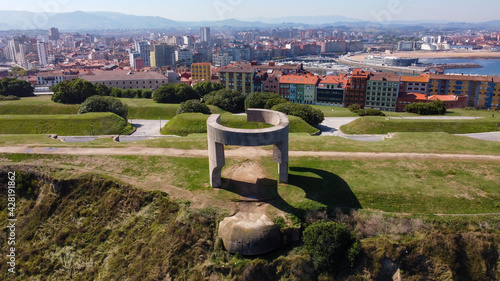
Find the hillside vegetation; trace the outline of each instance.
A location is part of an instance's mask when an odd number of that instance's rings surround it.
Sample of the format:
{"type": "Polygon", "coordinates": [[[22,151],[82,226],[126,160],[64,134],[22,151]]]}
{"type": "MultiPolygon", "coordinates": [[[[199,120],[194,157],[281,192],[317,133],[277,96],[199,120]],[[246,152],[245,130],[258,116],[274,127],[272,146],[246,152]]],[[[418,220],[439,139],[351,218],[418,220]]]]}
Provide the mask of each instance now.
{"type": "MultiPolygon", "coordinates": [[[[12,276],[7,271],[7,256],[2,254],[0,268],[2,279],[19,280],[41,279],[54,280],[261,280],[386,280],[399,275],[404,280],[450,279],[455,280],[497,280],[500,276],[499,260],[500,240],[500,220],[495,216],[455,218],[430,217],[422,218],[399,215],[385,215],[369,211],[333,212],[328,214],[320,210],[311,210],[301,222],[304,227],[320,220],[335,221],[350,229],[361,242],[361,256],[353,269],[338,268],[337,273],[328,273],[315,269],[310,255],[301,243],[286,243],[276,252],[259,257],[249,258],[228,254],[217,236],[217,224],[228,213],[218,208],[196,208],[187,201],[171,199],[166,193],[155,191],[144,191],[107,178],[86,174],[76,176],[55,178],[38,172],[39,168],[26,166],[10,166],[0,169],[0,190],[6,194],[7,171],[16,171],[17,194],[16,225],[16,275],[12,276]]],[[[0,220],[7,221],[7,197],[3,195],[0,199],[0,220]]],[[[6,235],[1,235],[0,243],[6,244],[6,235]]]]}
{"type": "Polygon", "coordinates": [[[88,114],[70,115],[0,115],[0,134],[55,134],[69,136],[98,135],[112,135],[127,134],[133,131],[132,127],[127,121],[113,113],[86,113],[88,114]]]}

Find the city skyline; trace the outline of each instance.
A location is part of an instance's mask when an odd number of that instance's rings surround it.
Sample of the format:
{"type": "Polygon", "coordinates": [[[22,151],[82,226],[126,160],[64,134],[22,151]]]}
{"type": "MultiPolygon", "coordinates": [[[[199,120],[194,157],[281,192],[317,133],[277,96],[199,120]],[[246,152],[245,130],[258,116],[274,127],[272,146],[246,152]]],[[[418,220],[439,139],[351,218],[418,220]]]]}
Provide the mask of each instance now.
{"type": "Polygon", "coordinates": [[[66,0],[54,0],[50,1],[34,0],[25,0],[21,5],[17,2],[2,3],[2,11],[23,11],[43,13],[64,13],[78,11],[92,12],[99,11],[109,11],[141,16],[157,16],[178,21],[214,21],[234,18],[247,21],[303,16],[340,16],[356,20],[380,22],[401,21],[444,21],[467,22],[482,22],[500,19],[496,11],[500,10],[500,2],[492,0],[483,0],[481,6],[466,0],[445,0],[439,1],[423,0],[419,1],[409,0],[390,0],[356,1],[359,5],[344,1],[331,1],[317,5],[306,5],[296,0],[282,0],[272,1],[254,0],[251,4],[245,3],[241,0],[221,0],[207,1],[195,0],[187,2],[181,2],[152,0],[142,5],[137,5],[136,1],[129,0],[117,1],[106,1],[88,0],[84,2],[70,2],[66,0]]]}

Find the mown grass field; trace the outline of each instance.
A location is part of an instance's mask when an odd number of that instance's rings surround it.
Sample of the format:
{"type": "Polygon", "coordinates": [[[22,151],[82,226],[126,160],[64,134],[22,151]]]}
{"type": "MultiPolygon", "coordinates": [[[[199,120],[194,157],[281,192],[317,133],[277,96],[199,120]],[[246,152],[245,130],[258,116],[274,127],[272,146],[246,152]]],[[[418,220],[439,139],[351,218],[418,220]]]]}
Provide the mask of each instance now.
{"type": "MultiPolygon", "coordinates": [[[[170,120],[161,132],[165,135],[171,135],[186,136],[190,134],[198,134],[207,132],[206,123],[209,115],[197,114],[182,114],[170,120]]],[[[221,116],[221,124],[231,128],[254,129],[267,128],[272,126],[266,123],[248,122],[246,120],[247,116],[243,116],[224,114],[226,115],[221,116]]],[[[290,125],[289,129],[291,133],[304,133],[313,134],[319,131],[315,128],[314,128],[298,117],[293,116],[289,116],[290,125]]]]}
{"type": "MultiPolygon", "coordinates": [[[[457,160],[389,160],[385,159],[349,160],[339,160],[317,157],[291,157],[289,184],[276,185],[276,191],[281,199],[272,203],[275,207],[284,211],[299,215],[305,211],[325,208],[332,211],[338,208],[358,208],[388,212],[414,214],[465,214],[500,213],[500,190],[497,185],[500,174],[500,166],[498,162],[482,161],[469,162],[457,160]]],[[[219,191],[209,188],[208,158],[189,158],[150,156],[83,156],[60,155],[4,154],[0,157],[1,165],[21,165],[33,163],[40,167],[65,167],[57,173],[77,173],[90,170],[126,181],[132,181],[137,187],[168,192],[175,192],[177,188],[188,191],[208,202],[217,203],[220,197],[219,191]]],[[[277,178],[277,164],[273,162],[271,156],[256,160],[263,165],[271,180],[277,178]]],[[[225,169],[240,162],[238,160],[229,158],[225,169]]]]}
{"type": "Polygon", "coordinates": [[[389,132],[444,132],[452,134],[462,134],[473,133],[492,132],[500,130],[500,118],[491,118],[493,117],[470,120],[418,120],[398,119],[383,117],[363,117],[341,127],[342,131],[347,134],[385,134],[389,132]]]}
{"type": "Polygon", "coordinates": [[[113,113],[87,113],[89,114],[73,115],[0,115],[0,134],[54,134],[70,136],[127,134],[133,132],[133,127],[127,121],[113,113]]]}
{"type": "MultiPolygon", "coordinates": [[[[500,144],[496,142],[479,140],[461,136],[457,136],[444,133],[398,133],[394,137],[378,142],[360,142],[339,137],[323,136],[313,136],[303,133],[291,133],[290,138],[290,151],[328,151],[351,152],[379,152],[402,153],[434,153],[455,154],[500,155],[500,144]]],[[[47,135],[0,135],[0,146],[17,146],[22,145],[26,146],[75,147],[99,148],[108,147],[138,147],[192,149],[207,149],[207,134],[191,134],[185,137],[162,138],[124,143],[117,143],[108,138],[96,140],[84,143],[64,143],[59,140],[50,139],[47,135]]],[[[269,150],[270,147],[263,147],[269,150]]]]}
{"type": "MultiPolygon", "coordinates": [[[[56,103],[51,100],[51,96],[36,96],[34,97],[22,98],[21,100],[13,101],[4,101],[0,102],[0,115],[29,115],[33,114],[38,115],[49,115],[72,114],[77,114],[78,112],[79,105],[67,105],[56,103]]],[[[169,120],[175,117],[177,109],[179,108],[180,104],[160,104],[156,103],[151,99],[140,99],[120,98],[121,101],[129,106],[129,112],[128,117],[132,117],[134,119],[144,119],[153,120],[161,118],[164,120],[169,120]]],[[[213,113],[222,114],[227,112],[214,106],[209,106],[209,107],[213,113]]]]}

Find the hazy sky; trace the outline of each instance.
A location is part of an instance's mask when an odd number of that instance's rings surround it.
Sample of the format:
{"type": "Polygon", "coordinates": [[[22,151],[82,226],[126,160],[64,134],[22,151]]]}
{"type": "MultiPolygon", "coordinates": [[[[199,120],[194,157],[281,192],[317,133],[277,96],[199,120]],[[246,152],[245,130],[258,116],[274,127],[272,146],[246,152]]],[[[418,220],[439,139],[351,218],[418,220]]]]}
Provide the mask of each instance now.
{"type": "Polygon", "coordinates": [[[68,0],[27,0],[15,1],[1,0],[0,10],[17,10],[37,12],[70,12],[78,10],[83,11],[111,11],[137,15],[153,15],[181,21],[218,20],[231,18],[242,19],[265,17],[277,17],[303,15],[307,16],[330,15],[338,15],[372,21],[403,20],[445,20],[469,22],[500,20],[500,0],[480,0],[476,1],[466,0],[345,0],[341,1],[335,0],[312,1],[284,0],[179,0],[172,1],[168,0],[86,0],[82,1],[68,0]]]}

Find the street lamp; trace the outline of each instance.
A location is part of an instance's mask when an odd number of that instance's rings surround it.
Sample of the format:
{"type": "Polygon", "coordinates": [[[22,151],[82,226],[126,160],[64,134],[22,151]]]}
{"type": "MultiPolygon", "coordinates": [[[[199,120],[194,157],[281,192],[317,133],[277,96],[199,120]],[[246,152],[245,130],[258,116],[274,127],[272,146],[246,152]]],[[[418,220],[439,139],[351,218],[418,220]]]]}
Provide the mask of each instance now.
{"type": "Polygon", "coordinates": [[[386,124],[382,123],[382,132],[383,134],[385,130],[383,129],[385,129],[385,125],[386,124]]]}
{"type": "Polygon", "coordinates": [[[93,123],[89,123],[91,124],[91,129],[92,137],[94,135],[93,128],[93,123]]]}
{"type": "Polygon", "coordinates": [[[438,132],[440,132],[441,124],[438,124],[438,132]]]}
{"type": "Polygon", "coordinates": [[[36,130],[36,134],[38,134],[38,127],[39,126],[35,125],[36,130]]]}
{"type": "Polygon", "coordinates": [[[161,117],[159,117],[160,127],[160,133],[162,128],[161,123],[161,117]]]}

